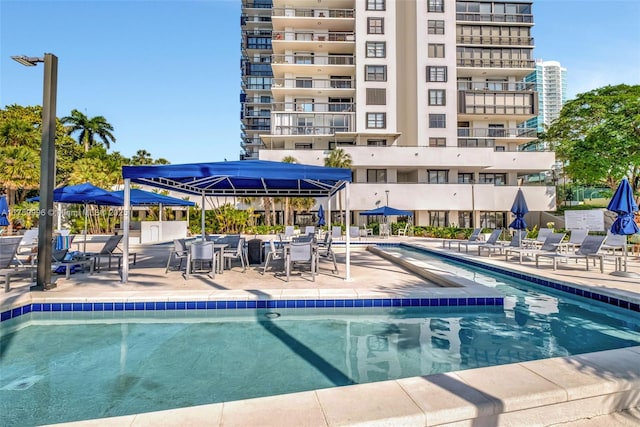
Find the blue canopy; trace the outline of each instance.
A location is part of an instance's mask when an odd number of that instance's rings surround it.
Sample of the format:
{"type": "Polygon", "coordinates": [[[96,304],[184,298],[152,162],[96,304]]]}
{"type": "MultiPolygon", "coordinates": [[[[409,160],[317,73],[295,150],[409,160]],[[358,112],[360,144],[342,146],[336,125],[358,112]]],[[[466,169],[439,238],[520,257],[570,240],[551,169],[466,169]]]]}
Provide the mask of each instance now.
{"type": "MultiPolygon", "coordinates": [[[[73,204],[89,204],[113,206],[122,206],[122,201],[106,190],[91,184],[87,182],[87,183],[56,188],[53,192],[53,202],[73,204]]],[[[39,201],[39,197],[34,197],[27,199],[30,201],[39,201]]]]}
{"type": "Polygon", "coordinates": [[[360,215],[373,216],[373,215],[392,216],[411,216],[414,214],[410,211],[401,210],[386,206],[383,206],[378,208],[367,211],[361,212],[360,215]]]}
{"type": "Polygon", "coordinates": [[[607,208],[608,210],[616,213],[617,217],[611,227],[611,233],[619,235],[631,235],[639,232],[640,230],[634,220],[634,212],[638,211],[638,207],[634,199],[632,188],[626,177],[620,183],[607,208]]]}
{"type": "Polygon", "coordinates": [[[0,226],[8,226],[9,224],[8,217],[9,213],[8,204],[6,198],[6,196],[2,195],[4,196],[0,196],[0,226]]]}
{"type": "MultiPolygon", "coordinates": [[[[145,191],[140,189],[130,189],[131,206],[151,205],[176,206],[195,206],[194,202],[152,192],[145,191]]],[[[124,190],[110,192],[111,194],[121,200],[124,205],[124,190]]]]}
{"type": "Polygon", "coordinates": [[[527,228],[527,224],[524,218],[524,214],[528,213],[528,209],[524,195],[521,188],[519,188],[517,193],[513,204],[511,209],[511,213],[515,215],[514,221],[509,224],[509,228],[512,228],[518,230],[523,230],[527,228]]]}
{"type": "Polygon", "coordinates": [[[257,160],[223,162],[144,166],[122,166],[123,177],[134,183],[145,184],[155,187],[193,194],[208,196],[233,196],[244,197],[285,196],[318,197],[332,195],[341,189],[346,182],[351,182],[351,170],[347,168],[336,168],[257,160]]]}

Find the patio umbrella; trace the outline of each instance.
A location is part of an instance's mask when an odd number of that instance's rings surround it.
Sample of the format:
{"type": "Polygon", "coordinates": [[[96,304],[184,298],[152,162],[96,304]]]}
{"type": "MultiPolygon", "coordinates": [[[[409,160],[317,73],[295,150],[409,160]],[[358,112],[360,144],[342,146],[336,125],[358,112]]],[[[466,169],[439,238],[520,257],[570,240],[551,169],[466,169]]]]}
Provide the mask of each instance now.
{"type": "MultiPolygon", "coordinates": [[[[87,182],[82,184],[75,185],[56,188],[53,192],[53,201],[61,203],[76,204],[84,204],[85,220],[84,233],[85,237],[84,242],[83,252],[86,252],[86,247],[87,225],[88,221],[87,208],[89,204],[97,205],[116,206],[122,206],[122,201],[108,191],[87,182]]],[[[33,197],[28,201],[39,201],[39,197],[33,197]]]]}
{"type": "Polygon", "coordinates": [[[10,224],[8,220],[8,216],[9,212],[8,205],[6,198],[6,196],[2,195],[4,196],[0,196],[0,226],[9,226],[10,224]]]}
{"type": "Polygon", "coordinates": [[[509,228],[512,228],[516,230],[523,230],[527,228],[527,224],[524,218],[524,214],[528,213],[528,209],[524,195],[521,188],[519,188],[514,201],[512,207],[510,211],[515,217],[511,224],[509,224],[509,228]]]}
{"type": "MultiPolygon", "coordinates": [[[[629,236],[638,233],[640,230],[634,220],[634,212],[638,211],[638,206],[634,200],[633,191],[626,177],[620,183],[609,204],[606,209],[617,214],[617,218],[613,223],[610,230],[613,234],[629,236]]],[[[620,276],[631,277],[637,277],[638,275],[634,273],[627,272],[627,245],[625,244],[623,249],[624,251],[624,271],[615,271],[611,274],[620,276]]]]}
{"type": "Polygon", "coordinates": [[[321,204],[318,210],[318,226],[323,226],[326,224],[324,210],[322,205],[321,204]]]}
{"type": "Polygon", "coordinates": [[[378,208],[366,211],[360,213],[360,215],[371,216],[377,215],[381,215],[385,217],[390,216],[411,216],[414,214],[410,211],[400,210],[387,206],[383,206],[378,208]]]}

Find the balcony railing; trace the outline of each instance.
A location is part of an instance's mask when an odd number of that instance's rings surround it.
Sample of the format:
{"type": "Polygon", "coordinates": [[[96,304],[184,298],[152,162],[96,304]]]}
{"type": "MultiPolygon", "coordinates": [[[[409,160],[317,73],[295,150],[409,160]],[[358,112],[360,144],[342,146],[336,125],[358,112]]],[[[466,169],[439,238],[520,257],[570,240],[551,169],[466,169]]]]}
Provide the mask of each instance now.
{"type": "Polygon", "coordinates": [[[281,135],[285,136],[290,135],[333,135],[337,132],[348,132],[352,131],[349,126],[274,126],[273,135],[281,135]]]}
{"type": "Polygon", "coordinates": [[[280,31],[273,31],[273,38],[275,41],[304,42],[316,41],[321,42],[351,42],[355,41],[355,32],[336,32],[332,31],[326,32],[320,32],[298,31],[294,32],[280,31]]]}
{"type": "Polygon", "coordinates": [[[308,65],[354,65],[355,59],[353,55],[332,55],[328,56],[318,55],[306,55],[294,54],[288,55],[277,54],[272,56],[272,63],[275,64],[308,65]]]}
{"type": "Polygon", "coordinates": [[[271,8],[273,3],[269,3],[262,1],[242,0],[242,7],[245,8],[258,8],[256,9],[271,8]]]}
{"type": "Polygon", "coordinates": [[[457,44],[480,44],[487,45],[485,44],[498,45],[507,45],[534,46],[534,37],[515,37],[493,36],[466,36],[457,36],[457,44]]]}
{"type": "Polygon", "coordinates": [[[457,66],[462,67],[471,67],[494,68],[528,68],[535,69],[535,61],[526,59],[502,59],[498,58],[494,59],[480,58],[475,59],[471,58],[457,58],[457,66]]]}
{"type": "Polygon", "coordinates": [[[355,14],[354,9],[320,9],[298,8],[274,8],[272,11],[272,16],[287,17],[323,18],[354,18],[355,14]]]}
{"type": "Polygon", "coordinates": [[[528,91],[534,91],[536,88],[536,84],[528,82],[501,82],[491,81],[489,82],[485,81],[477,82],[462,80],[458,80],[457,83],[458,90],[475,90],[498,91],[511,91],[515,92],[528,91]]]}
{"type": "Polygon", "coordinates": [[[458,128],[457,133],[458,137],[494,138],[535,138],[537,135],[537,128],[509,128],[505,129],[499,128],[458,128]]]}
{"type": "Polygon", "coordinates": [[[273,79],[273,88],[298,89],[350,89],[355,88],[355,80],[351,79],[273,79]]]}
{"type": "Polygon", "coordinates": [[[315,113],[355,112],[355,103],[327,103],[305,102],[280,102],[272,104],[272,111],[277,112],[292,112],[315,113]]]}
{"type": "Polygon", "coordinates": [[[529,14],[508,14],[486,13],[456,13],[456,20],[460,21],[483,22],[494,22],[517,23],[533,23],[533,15],[529,14]]]}

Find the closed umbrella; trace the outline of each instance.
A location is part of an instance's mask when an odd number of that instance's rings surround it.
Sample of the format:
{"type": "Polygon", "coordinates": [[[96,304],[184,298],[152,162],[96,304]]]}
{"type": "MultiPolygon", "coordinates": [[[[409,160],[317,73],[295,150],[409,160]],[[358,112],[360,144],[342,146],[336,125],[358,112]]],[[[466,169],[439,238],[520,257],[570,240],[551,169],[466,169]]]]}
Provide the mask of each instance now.
{"type": "MultiPolygon", "coordinates": [[[[611,233],[626,236],[638,233],[640,230],[634,220],[634,212],[638,211],[638,206],[634,200],[633,191],[626,177],[620,183],[609,204],[606,208],[618,215],[611,227],[611,233]]],[[[631,277],[638,277],[638,274],[627,272],[627,245],[625,244],[623,249],[624,253],[624,271],[615,271],[611,274],[620,276],[631,277]]]]}
{"type": "Polygon", "coordinates": [[[318,210],[318,220],[317,225],[319,226],[323,226],[326,224],[324,210],[322,205],[321,204],[318,210]]]}
{"type": "Polygon", "coordinates": [[[521,188],[519,188],[512,206],[511,211],[515,218],[508,227],[517,230],[523,230],[527,228],[527,224],[524,218],[524,214],[528,213],[528,209],[524,195],[521,188]]]}
{"type": "Polygon", "coordinates": [[[6,196],[2,195],[4,196],[0,196],[0,226],[9,226],[10,224],[8,220],[9,211],[6,196]]]}

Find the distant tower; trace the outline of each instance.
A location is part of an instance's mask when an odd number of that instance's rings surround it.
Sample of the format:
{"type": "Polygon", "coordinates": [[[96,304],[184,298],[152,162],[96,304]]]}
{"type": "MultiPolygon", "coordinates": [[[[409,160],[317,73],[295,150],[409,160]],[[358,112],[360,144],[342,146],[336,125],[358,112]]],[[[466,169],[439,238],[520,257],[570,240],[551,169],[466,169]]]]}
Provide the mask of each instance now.
{"type": "Polygon", "coordinates": [[[537,128],[538,132],[541,132],[551,124],[559,115],[563,105],[567,99],[567,69],[562,67],[558,61],[548,61],[536,60],[536,70],[525,78],[525,81],[535,83],[538,94],[539,112],[538,116],[527,121],[525,127],[528,128],[537,128]]]}

